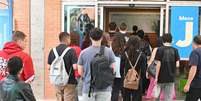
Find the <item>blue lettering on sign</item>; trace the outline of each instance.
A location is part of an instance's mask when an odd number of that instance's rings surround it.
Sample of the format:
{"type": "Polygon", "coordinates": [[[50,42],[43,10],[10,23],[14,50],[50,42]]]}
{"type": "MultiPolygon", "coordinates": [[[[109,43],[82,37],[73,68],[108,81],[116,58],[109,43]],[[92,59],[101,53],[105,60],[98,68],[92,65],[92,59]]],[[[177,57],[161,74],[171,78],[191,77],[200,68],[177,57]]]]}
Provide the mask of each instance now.
{"type": "Polygon", "coordinates": [[[193,37],[197,35],[198,35],[198,30],[199,24],[198,26],[199,18],[199,7],[195,7],[187,6],[188,7],[182,6],[174,6],[172,7],[171,8],[171,33],[173,37],[173,46],[179,50],[180,57],[184,59],[187,59],[189,57],[190,53],[192,50],[192,45],[193,37]]]}

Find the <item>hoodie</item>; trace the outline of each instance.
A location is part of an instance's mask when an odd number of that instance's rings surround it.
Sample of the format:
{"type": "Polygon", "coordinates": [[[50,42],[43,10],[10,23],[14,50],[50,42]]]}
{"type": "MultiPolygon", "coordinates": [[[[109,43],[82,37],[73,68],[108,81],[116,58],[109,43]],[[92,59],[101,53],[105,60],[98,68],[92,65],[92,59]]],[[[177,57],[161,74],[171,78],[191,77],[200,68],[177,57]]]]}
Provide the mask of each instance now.
{"type": "Polygon", "coordinates": [[[0,57],[6,57],[7,59],[13,57],[13,56],[17,56],[21,58],[23,62],[23,69],[20,75],[20,79],[26,82],[28,82],[33,81],[34,77],[34,72],[33,63],[31,58],[27,53],[23,52],[23,49],[15,42],[9,42],[5,44],[3,49],[4,50],[0,51],[0,57]]]}

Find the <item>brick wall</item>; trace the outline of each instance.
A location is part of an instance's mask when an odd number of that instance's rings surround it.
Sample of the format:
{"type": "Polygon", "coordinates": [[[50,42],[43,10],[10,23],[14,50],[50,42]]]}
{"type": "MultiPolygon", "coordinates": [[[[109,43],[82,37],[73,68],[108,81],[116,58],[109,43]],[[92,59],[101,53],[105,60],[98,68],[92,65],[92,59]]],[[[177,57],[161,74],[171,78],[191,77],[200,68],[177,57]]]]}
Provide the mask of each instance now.
{"type": "Polygon", "coordinates": [[[27,35],[27,43],[26,47],[25,52],[30,53],[30,0],[13,0],[13,10],[14,28],[15,30],[19,30],[23,32],[27,35]]]}
{"type": "Polygon", "coordinates": [[[51,85],[50,84],[48,76],[48,69],[46,68],[50,67],[47,65],[47,62],[48,54],[51,48],[55,47],[58,43],[58,34],[61,30],[61,0],[45,0],[45,65],[46,63],[45,68],[46,66],[45,73],[45,97],[46,99],[50,99],[55,98],[55,92],[53,86],[51,85]]]}

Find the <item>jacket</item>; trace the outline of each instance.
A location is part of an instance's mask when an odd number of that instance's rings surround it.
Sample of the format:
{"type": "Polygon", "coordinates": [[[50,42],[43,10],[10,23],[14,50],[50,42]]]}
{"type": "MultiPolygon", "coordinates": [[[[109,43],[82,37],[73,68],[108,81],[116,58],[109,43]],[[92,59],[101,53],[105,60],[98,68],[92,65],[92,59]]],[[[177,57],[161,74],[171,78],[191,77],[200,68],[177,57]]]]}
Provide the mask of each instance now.
{"type": "Polygon", "coordinates": [[[16,43],[14,42],[9,42],[7,43],[6,43],[2,51],[0,51],[0,57],[6,57],[10,58],[14,56],[18,56],[19,57],[23,60],[23,64],[24,66],[21,74],[20,75],[20,79],[24,81],[28,80],[31,81],[34,79],[34,69],[32,59],[27,53],[23,52],[22,48],[16,43]]]}
{"type": "Polygon", "coordinates": [[[23,82],[25,81],[18,80],[20,79],[16,76],[18,75],[8,75],[7,78],[6,78],[2,81],[0,83],[0,101],[36,101],[35,97],[34,96],[30,85],[26,83],[23,82]]]}

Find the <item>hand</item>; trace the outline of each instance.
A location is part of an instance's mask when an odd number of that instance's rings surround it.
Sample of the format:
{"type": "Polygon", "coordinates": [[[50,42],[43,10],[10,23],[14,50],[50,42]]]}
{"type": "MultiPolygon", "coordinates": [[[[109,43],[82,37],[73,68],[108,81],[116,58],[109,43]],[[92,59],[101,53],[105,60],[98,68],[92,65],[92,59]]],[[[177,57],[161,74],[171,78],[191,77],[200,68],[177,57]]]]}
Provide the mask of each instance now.
{"type": "Polygon", "coordinates": [[[189,92],[190,86],[191,85],[186,84],[184,88],[184,92],[186,93],[189,92]]]}
{"type": "Polygon", "coordinates": [[[149,75],[147,71],[146,74],[146,78],[149,79],[149,75]]]}
{"type": "Polygon", "coordinates": [[[156,85],[158,81],[157,77],[156,79],[155,77],[154,85],[156,85]]]}

